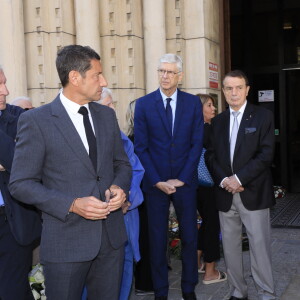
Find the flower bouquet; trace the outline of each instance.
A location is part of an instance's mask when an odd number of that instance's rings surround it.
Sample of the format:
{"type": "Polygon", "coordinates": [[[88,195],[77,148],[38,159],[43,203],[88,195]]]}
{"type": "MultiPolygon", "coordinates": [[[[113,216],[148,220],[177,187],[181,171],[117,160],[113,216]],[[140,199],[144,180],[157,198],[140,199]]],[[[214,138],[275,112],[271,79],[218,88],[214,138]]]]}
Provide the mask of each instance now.
{"type": "Polygon", "coordinates": [[[33,295],[35,300],[46,300],[45,292],[44,277],[43,272],[43,268],[40,264],[36,264],[38,265],[33,266],[33,268],[29,274],[29,281],[33,295]]]}

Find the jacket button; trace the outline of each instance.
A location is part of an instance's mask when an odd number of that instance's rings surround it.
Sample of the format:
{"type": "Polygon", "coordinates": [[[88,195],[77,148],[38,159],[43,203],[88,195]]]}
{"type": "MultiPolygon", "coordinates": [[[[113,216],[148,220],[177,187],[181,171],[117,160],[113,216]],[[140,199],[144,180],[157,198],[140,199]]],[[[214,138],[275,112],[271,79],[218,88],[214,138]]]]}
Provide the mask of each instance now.
{"type": "Polygon", "coordinates": [[[98,181],[100,181],[100,177],[98,175],[96,179],[98,181]]]}

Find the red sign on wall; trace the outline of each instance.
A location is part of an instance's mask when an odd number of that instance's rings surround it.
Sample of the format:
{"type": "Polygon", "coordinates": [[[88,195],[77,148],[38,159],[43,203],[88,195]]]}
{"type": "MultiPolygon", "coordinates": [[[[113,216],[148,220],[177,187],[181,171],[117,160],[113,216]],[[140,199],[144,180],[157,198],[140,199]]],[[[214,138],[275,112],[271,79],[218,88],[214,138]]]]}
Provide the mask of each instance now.
{"type": "Polygon", "coordinates": [[[210,62],[209,63],[209,87],[211,88],[218,89],[218,83],[219,79],[218,72],[218,65],[214,63],[210,62]]]}

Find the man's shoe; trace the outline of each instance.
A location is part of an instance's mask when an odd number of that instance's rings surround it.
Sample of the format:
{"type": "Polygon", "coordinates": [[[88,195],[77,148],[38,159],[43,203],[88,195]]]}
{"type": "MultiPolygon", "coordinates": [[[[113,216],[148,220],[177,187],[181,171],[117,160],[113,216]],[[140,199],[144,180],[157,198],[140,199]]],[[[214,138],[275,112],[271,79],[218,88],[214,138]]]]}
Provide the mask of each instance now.
{"type": "Polygon", "coordinates": [[[181,299],[186,300],[197,300],[195,293],[196,292],[191,292],[193,293],[183,293],[182,296],[183,298],[181,299]]]}
{"type": "Polygon", "coordinates": [[[228,300],[248,300],[248,298],[247,297],[243,298],[238,298],[234,296],[230,296],[232,297],[228,300]]]}
{"type": "Polygon", "coordinates": [[[167,296],[155,296],[155,300],[167,300],[167,296]]]}

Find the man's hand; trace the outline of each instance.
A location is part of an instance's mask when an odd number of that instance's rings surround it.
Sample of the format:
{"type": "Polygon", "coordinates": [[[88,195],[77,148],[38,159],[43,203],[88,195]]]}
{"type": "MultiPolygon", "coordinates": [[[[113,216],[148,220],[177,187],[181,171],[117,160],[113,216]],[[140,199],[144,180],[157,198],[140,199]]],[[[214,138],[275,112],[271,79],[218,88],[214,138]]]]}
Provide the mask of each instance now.
{"type": "Polygon", "coordinates": [[[87,196],[89,197],[76,198],[72,204],[69,211],[77,214],[87,219],[93,220],[106,219],[110,212],[108,205],[108,203],[100,201],[100,200],[93,196],[87,196]]]}
{"type": "Polygon", "coordinates": [[[176,187],[172,185],[167,182],[159,182],[154,186],[156,187],[168,195],[172,194],[176,192],[176,187]]]}
{"type": "Polygon", "coordinates": [[[114,185],[113,185],[109,188],[111,189],[106,190],[105,195],[107,203],[108,201],[108,206],[110,211],[114,211],[120,208],[122,205],[126,200],[126,195],[124,191],[120,188],[114,185]]]}
{"type": "Polygon", "coordinates": [[[166,182],[175,187],[180,187],[184,185],[185,183],[177,179],[170,179],[166,182]]]}
{"type": "Polygon", "coordinates": [[[128,201],[125,201],[122,205],[122,210],[123,214],[126,214],[128,210],[131,205],[132,204],[128,201]]]}
{"type": "Polygon", "coordinates": [[[0,163],[0,171],[5,171],[5,169],[0,163]]]}
{"type": "Polygon", "coordinates": [[[244,189],[240,184],[239,182],[234,175],[233,175],[224,180],[223,185],[224,188],[229,192],[233,194],[240,192],[242,192],[244,189]]]}

